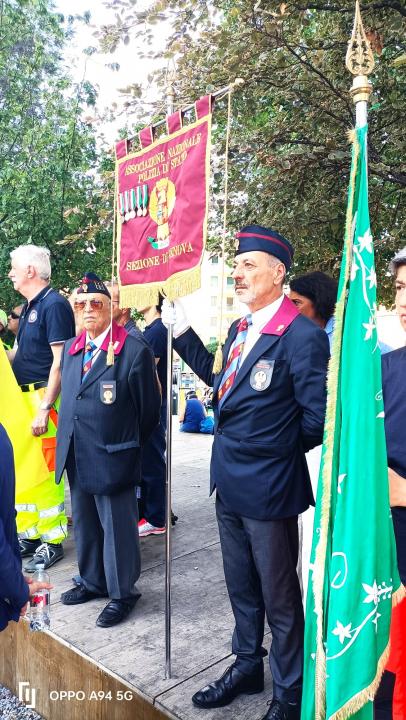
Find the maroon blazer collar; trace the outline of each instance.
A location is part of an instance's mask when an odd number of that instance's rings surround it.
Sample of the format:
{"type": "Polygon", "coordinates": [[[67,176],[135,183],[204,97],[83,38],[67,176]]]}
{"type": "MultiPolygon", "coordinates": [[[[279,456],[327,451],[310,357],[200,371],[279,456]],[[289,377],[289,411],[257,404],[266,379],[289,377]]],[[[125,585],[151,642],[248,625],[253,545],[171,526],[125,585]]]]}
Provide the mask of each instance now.
{"type": "Polygon", "coordinates": [[[261,334],[265,334],[281,336],[296,317],[300,314],[295,304],[285,295],[280,307],[276,313],[268,323],[264,327],[261,331],[261,334]]]}
{"type": "MultiPolygon", "coordinates": [[[[113,320],[112,333],[112,339],[114,352],[115,356],[119,354],[124,346],[128,334],[124,327],[117,325],[113,320]]],[[[84,350],[86,343],[86,329],[82,333],[75,338],[68,352],[70,355],[74,355],[84,350]]],[[[107,352],[110,340],[110,331],[106,336],[101,346],[101,349],[107,352]]]]}

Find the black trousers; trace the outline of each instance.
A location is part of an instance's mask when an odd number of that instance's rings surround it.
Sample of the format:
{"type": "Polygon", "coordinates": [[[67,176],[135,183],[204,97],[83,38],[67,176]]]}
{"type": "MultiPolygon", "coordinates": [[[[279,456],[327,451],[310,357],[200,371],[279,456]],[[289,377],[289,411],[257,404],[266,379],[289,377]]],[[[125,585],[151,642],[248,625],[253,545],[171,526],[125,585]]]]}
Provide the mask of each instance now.
{"type": "Polygon", "coordinates": [[[93,495],[83,491],[77,476],[73,445],[72,442],[66,466],[70,487],[74,533],[80,578],[87,589],[98,594],[106,594],[112,599],[121,599],[140,595],[134,586],[140,575],[141,564],[137,523],[137,503],[134,487],[126,489],[114,495],[93,495]]]}
{"type": "Polygon", "coordinates": [[[264,652],[262,648],[265,614],[272,633],[272,644],[269,657],[270,668],[273,677],[274,697],[285,702],[300,702],[302,689],[304,621],[301,594],[296,568],[298,555],[298,534],[297,517],[280,520],[262,521],[244,517],[227,510],[217,492],[216,506],[226,583],[235,619],[235,628],[232,641],[232,651],[237,656],[236,665],[241,671],[248,674],[254,671],[263,661],[264,652]]]}
{"type": "Polygon", "coordinates": [[[393,673],[388,671],[384,671],[379,687],[374,700],[374,720],[392,720],[393,715],[392,711],[394,690],[396,681],[396,675],[393,673]]]}
{"type": "Polygon", "coordinates": [[[144,517],[149,522],[156,527],[163,527],[165,523],[166,491],[166,403],[163,403],[161,410],[160,422],[148,439],[144,445],[142,451],[142,478],[140,512],[140,517],[144,517]]]}

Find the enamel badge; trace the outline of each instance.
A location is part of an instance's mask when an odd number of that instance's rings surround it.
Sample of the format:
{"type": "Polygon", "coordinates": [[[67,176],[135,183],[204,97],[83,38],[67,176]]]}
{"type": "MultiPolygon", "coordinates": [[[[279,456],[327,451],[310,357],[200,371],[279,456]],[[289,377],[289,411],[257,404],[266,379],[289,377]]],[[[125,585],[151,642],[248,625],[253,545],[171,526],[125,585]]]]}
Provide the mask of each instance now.
{"type": "Polygon", "coordinates": [[[250,384],[253,389],[257,391],[263,391],[267,389],[271,382],[275,361],[264,358],[261,358],[254,366],[251,372],[250,379],[250,384]]]}
{"type": "Polygon", "coordinates": [[[116,381],[100,381],[100,399],[103,404],[111,404],[115,402],[116,398],[116,381]]]}

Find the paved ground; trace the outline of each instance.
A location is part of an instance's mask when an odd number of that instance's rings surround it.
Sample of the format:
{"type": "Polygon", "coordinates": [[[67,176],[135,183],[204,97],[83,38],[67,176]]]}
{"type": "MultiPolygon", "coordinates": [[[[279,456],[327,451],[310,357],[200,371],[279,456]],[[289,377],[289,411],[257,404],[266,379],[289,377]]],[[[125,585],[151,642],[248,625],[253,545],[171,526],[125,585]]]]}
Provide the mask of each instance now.
{"type": "MultiPolygon", "coordinates": [[[[212,442],[212,436],[180,434],[174,417],[173,460],[173,508],[180,519],[173,530],[172,569],[172,678],[165,680],[165,537],[151,536],[141,541],[143,568],[138,586],[142,596],[131,616],[116,628],[104,629],[95,627],[95,621],[106,601],[102,599],[76,607],[63,606],[59,601],[60,593],[72,586],[71,577],[77,573],[74,543],[72,536],[65,544],[65,558],[51,569],[51,580],[55,587],[51,600],[52,631],[78,649],[134,686],[171,717],[192,720],[202,717],[202,713],[191,704],[190,696],[209,681],[220,676],[232,659],[230,644],[233,625],[233,619],[224,582],[213,498],[208,497],[209,462],[212,442]]],[[[267,668],[265,693],[259,695],[239,697],[230,707],[204,712],[204,720],[220,720],[234,718],[256,720],[262,717],[272,693],[272,681],[267,668]]],[[[24,718],[33,716],[0,714],[0,718],[24,718]]],[[[264,642],[268,648],[270,639],[268,634],[264,642]]]]}
{"type": "Polygon", "coordinates": [[[20,702],[17,697],[12,694],[8,689],[0,685],[0,716],[1,720],[42,720],[40,715],[31,709],[28,708],[20,702]]]}

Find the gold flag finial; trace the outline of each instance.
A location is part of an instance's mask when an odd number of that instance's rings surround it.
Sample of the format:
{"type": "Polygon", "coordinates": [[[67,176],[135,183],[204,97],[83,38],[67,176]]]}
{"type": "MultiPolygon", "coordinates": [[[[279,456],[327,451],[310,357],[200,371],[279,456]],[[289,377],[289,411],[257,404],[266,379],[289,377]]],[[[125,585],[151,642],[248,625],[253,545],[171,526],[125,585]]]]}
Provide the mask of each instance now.
{"type": "Polygon", "coordinates": [[[372,71],[374,67],[374,59],[372,51],[363,26],[358,0],[357,0],[356,5],[354,23],[352,34],[348,46],[346,57],[346,68],[354,75],[369,75],[372,71]]]}
{"type": "Polygon", "coordinates": [[[353,84],[350,92],[355,103],[362,101],[367,102],[372,91],[372,87],[367,77],[372,71],[374,67],[374,59],[372,51],[363,26],[358,0],[356,0],[356,4],[353,31],[348,46],[346,57],[346,66],[350,73],[354,74],[353,84]]]}

